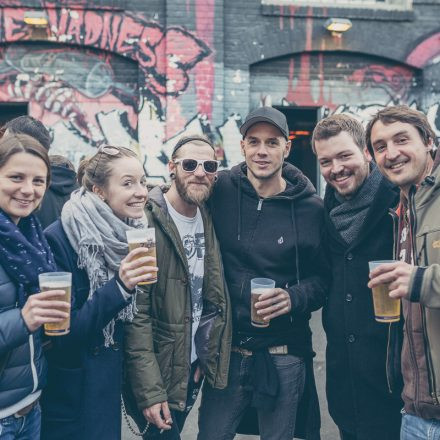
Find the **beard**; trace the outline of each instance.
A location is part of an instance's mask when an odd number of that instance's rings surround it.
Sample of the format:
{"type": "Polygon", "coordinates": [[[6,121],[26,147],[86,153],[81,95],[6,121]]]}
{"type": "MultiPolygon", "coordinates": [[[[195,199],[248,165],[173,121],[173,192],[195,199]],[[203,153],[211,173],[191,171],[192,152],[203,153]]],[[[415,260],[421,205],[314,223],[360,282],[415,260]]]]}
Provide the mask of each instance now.
{"type": "Polygon", "coordinates": [[[213,186],[211,182],[204,184],[197,185],[197,190],[192,185],[180,178],[179,174],[177,172],[175,180],[176,189],[178,193],[182,200],[191,205],[200,205],[207,201],[210,196],[212,192],[213,186]]]}

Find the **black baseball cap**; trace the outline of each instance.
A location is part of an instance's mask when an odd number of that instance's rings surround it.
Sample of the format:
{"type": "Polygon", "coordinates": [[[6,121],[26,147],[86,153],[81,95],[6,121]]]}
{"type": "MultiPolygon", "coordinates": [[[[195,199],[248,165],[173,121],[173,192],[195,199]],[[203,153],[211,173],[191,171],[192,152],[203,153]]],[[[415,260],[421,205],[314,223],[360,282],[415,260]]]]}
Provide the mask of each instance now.
{"type": "Polygon", "coordinates": [[[278,110],[272,107],[267,106],[263,107],[259,107],[247,115],[245,121],[240,128],[240,132],[244,138],[248,130],[255,124],[261,122],[265,122],[273,125],[279,129],[283,135],[288,141],[289,137],[289,130],[286,118],[284,114],[278,110]]]}

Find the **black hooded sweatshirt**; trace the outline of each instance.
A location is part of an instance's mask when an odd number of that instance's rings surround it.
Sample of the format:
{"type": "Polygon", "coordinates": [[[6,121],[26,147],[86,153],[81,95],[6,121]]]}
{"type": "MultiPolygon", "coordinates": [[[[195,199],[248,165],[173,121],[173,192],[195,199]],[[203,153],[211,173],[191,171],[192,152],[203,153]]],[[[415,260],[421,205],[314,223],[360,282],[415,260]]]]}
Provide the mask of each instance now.
{"type": "Polygon", "coordinates": [[[288,345],[290,353],[305,357],[312,353],[311,334],[309,323],[311,312],[320,308],[325,303],[328,269],[321,241],[323,230],[323,204],[310,181],[296,167],[287,163],[283,165],[282,174],[287,183],[285,191],[267,198],[260,198],[247,177],[247,168],[244,162],[228,170],[220,172],[210,203],[216,232],[220,243],[226,279],[231,299],[233,318],[233,345],[255,350],[271,346],[288,345]],[[250,280],[255,277],[265,277],[274,279],[277,287],[285,289],[290,295],[292,308],[290,313],[273,319],[267,328],[256,328],[251,325],[250,312],[250,280]]]}
{"type": "Polygon", "coordinates": [[[70,197],[71,192],[79,187],[76,180],[76,172],[64,166],[51,165],[51,183],[45,194],[40,208],[36,213],[44,229],[59,218],[64,204],[70,197]]]}

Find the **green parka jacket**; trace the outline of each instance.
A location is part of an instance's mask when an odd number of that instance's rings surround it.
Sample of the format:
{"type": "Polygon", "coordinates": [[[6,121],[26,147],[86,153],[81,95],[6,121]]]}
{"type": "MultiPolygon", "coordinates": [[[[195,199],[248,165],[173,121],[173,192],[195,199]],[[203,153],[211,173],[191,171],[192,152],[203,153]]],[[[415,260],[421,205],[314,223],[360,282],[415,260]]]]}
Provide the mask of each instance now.
{"type": "MultiPolygon", "coordinates": [[[[150,192],[150,199],[146,208],[149,227],[156,227],[157,264],[159,268],[157,283],[142,287],[137,296],[137,305],[138,311],[132,322],[125,326],[125,345],[126,379],[140,411],[160,402],[168,401],[170,408],[182,411],[186,407],[187,386],[189,381],[192,321],[191,290],[187,262],[181,239],[177,229],[168,213],[166,203],[161,190],[157,187],[150,192]]],[[[205,208],[200,208],[204,224],[205,248],[203,289],[203,313],[195,338],[197,353],[207,380],[215,388],[223,388],[227,385],[231,340],[231,317],[230,304],[224,279],[220,251],[210,216],[205,208]]]]}

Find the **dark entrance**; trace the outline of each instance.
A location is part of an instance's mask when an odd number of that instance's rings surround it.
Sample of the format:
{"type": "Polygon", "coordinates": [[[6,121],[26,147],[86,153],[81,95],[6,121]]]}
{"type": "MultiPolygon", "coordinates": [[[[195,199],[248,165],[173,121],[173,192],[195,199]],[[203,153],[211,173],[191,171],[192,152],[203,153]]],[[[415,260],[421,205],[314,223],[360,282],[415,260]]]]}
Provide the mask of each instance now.
{"type": "Polygon", "coordinates": [[[0,103],[0,129],[7,122],[12,119],[19,116],[28,114],[28,103],[0,103]]]}
{"type": "Polygon", "coordinates": [[[290,131],[290,139],[292,143],[292,147],[287,161],[293,164],[301,170],[311,181],[319,193],[319,172],[316,158],[311,148],[311,139],[314,128],[318,120],[318,116],[319,108],[303,107],[295,107],[281,106],[276,108],[285,114],[290,131]]]}

